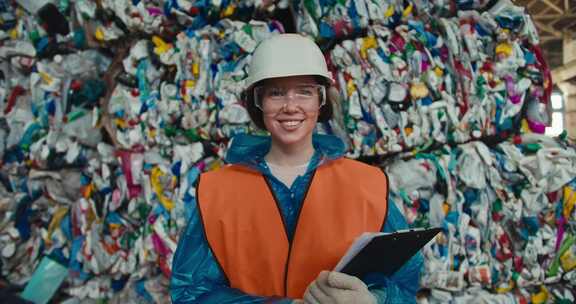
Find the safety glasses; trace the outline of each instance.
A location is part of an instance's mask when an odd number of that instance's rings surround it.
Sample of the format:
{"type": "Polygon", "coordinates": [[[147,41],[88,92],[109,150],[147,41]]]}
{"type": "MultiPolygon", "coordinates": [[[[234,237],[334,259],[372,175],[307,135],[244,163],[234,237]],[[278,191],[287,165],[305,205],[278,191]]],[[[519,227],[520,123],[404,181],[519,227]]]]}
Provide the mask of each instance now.
{"type": "Polygon", "coordinates": [[[256,107],[267,113],[277,112],[287,105],[289,101],[296,105],[306,112],[317,111],[326,103],[326,90],[323,85],[315,84],[298,84],[290,86],[280,86],[268,85],[258,86],[254,88],[254,99],[256,107]]]}

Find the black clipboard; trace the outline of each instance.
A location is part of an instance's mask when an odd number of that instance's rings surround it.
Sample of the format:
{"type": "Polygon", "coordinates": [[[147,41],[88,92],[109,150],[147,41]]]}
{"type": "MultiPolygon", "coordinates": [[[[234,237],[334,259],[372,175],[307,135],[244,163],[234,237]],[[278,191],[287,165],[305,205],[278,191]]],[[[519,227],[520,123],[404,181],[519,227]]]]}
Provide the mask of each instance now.
{"type": "Polygon", "coordinates": [[[347,274],[361,278],[365,275],[372,272],[377,272],[386,275],[392,275],[398,270],[413,256],[442,230],[441,228],[432,228],[428,229],[414,229],[389,233],[375,233],[367,235],[371,239],[364,245],[360,248],[353,249],[354,243],[335,270],[347,274]]]}

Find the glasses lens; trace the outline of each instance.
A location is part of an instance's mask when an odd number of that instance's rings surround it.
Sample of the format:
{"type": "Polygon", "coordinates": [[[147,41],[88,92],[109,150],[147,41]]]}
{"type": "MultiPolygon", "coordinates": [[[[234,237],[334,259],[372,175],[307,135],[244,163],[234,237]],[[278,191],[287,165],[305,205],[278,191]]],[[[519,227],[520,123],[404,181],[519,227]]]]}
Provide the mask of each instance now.
{"type": "Polygon", "coordinates": [[[298,106],[305,111],[315,111],[317,110],[326,103],[325,87],[321,85],[302,84],[288,87],[274,86],[260,86],[254,88],[254,100],[256,107],[265,112],[279,112],[285,105],[289,101],[298,106]]]}

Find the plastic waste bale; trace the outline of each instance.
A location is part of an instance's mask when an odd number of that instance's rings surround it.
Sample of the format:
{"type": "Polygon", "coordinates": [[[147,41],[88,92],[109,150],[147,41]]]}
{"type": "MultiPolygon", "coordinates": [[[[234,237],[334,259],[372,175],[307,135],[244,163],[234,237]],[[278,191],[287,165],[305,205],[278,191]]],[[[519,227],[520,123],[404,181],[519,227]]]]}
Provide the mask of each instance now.
{"type": "Polygon", "coordinates": [[[403,156],[389,161],[385,168],[389,174],[393,200],[403,211],[410,225],[414,227],[444,227],[443,233],[424,249],[425,269],[421,281],[423,288],[420,303],[443,303],[449,301],[464,303],[480,298],[487,302],[504,303],[544,303],[548,301],[563,301],[567,303],[574,300],[575,247],[574,213],[576,177],[576,149],[563,140],[532,133],[514,137],[502,142],[475,141],[454,147],[445,146],[436,151],[403,156]]]}
{"type": "Polygon", "coordinates": [[[335,45],[328,53],[343,99],[344,126],[348,133],[352,148],[348,155],[355,158],[396,153],[401,151],[426,149],[446,143],[455,144],[490,136],[508,137],[520,130],[543,134],[546,126],[550,123],[549,113],[551,86],[549,71],[538,47],[538,39],[533,24],[523,8],[517,7],[506,1],[500,1],[486,11],[459,11],[455,17],[439,17],[408,14],[401,15],[396,23],[375,22],[358,38],[345,40],[335,45]]]}
{"type": "Polygon", "coordinates": [[[250,120],[246,111],[240,103],[239,96],[242,89],[246,66],[257,43],[268,36],[283,30],[267,23],[254,21],[248,24],[236,21],[223,20],[213,27],[208,27],[192,32],[180,32],[173,44],[166,42],[156,35],[151,40],[138,40],[131,48],[128,56],[121,61],[125,70],[116,77],[119,81],[107,105],[107,112],[110,117],[112,133],[122,147],[128,148],[138,145],[144,146],[169,144],[182,141],[195,142],[203,140],[217,145],[239,132],[248,132],[250,120]]]}
{"type": "Polygon", "coordinates": [[[68,24],[57,18],[62,14],[53,6],[40,6],[34,15],[28,15],[22,8],[6,5],[1,9],[18,16],[10,26],[2,29],[8,35],[0,48],[3,99],[0,101],[2,129],[2,143],[0,147],[2,157],[0,173],[4,195],[1,214],[2,228],[0,233],[4,247],[2,258],[2,274],[12,284],[20,285],[26,283],[44,256],[53,255],[54,260],[63,262],[70,253],[68,244],[70,218],[67,214],[68,209],[80,199],[81,181],[81,168],[87,165],[89,160],[98,156],[95,150],[102,137],[99,128],[99,114],[98,101],[105,93],[105,86],[98,77],[109,67],[110,59],[95,50],[75,50],[73,43],[74,34],[69,30],[68,24]]]}
{"type": "Polygon", "coordinates": [[[297,31],[311,36],[324,43],[357,35],[361,35],[374,24],[379,24],[394,27],[401,23],[406,18],[455,17],[459,11],[477,10],[482,12],[495,4],[491,1],[483,0],[444,1],[414,0],[407,1],[389,0],[374,1],[370,0],[353,0],[331,1],[307,0],[305,1],[291,1],[292,8],[295,12],[297,31]]]}
{"type": "Polygon", "coordinates": [[[87,0],[76,2],[74,6],[75,10],[73,17],[81,24],[88,28],[90,33],[94,35],[96,42],[103,43],[125,38],[136,33],[155,34],[167,37],[174,36],[183,29],[195,30],[218,23],[222,19],[228,18],[247,22],[252,19],[264,19],[274,15],[276,9],[286,9],[289,1],[203,1],[181,0],[141,1],[122,0],[118,1],[101,1],[87,0]]]}

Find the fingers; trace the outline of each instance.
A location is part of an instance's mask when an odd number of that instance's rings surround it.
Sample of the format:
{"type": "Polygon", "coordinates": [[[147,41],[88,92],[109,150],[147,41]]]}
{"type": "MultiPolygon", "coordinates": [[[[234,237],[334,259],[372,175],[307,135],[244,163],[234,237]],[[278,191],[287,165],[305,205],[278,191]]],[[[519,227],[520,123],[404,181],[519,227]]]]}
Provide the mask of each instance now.
{"type": "Polygon", "coordinates": [[[305,303],[306,304],[322,304],[319,299],[317,299],[311,290],[313,285],[316,282],[314,282],[309,285],[304,294],[303,299],[305,303]]]}
{"type": "Polygon", "coordinates": [[[314,282],[311,289],[311,293],[315,298],[319,300],[320,303],[333,303],[333,299],[325,291],[320,288],[318,282],[314,282]]]}
{"type": "Polygon", "coordinates": [[[361,290],[366,289],[366,285],[361,280],[356,277],[352,276],[342,273],[333,271],[329,273],[328,278],[328,286],[333,288],[353,290],[361,290]]]}
{"type": "Polygon", "coordinates": [[[327,271],[323,270],[324,271],[321,271],[316,279],[317,282],[321,285],[328,286],[328,279],[330,272],[331,271],[327,271]]]}
{"type": "Polygon", "coordinates": [[[305,293],[303,298],[306,304],[326,304],[335,303],[334,299],[330,295],[330,289],[328,286],[328,279],[329,271],[322,271],[318,276],[308,287],[305,293]]]}

